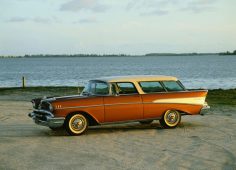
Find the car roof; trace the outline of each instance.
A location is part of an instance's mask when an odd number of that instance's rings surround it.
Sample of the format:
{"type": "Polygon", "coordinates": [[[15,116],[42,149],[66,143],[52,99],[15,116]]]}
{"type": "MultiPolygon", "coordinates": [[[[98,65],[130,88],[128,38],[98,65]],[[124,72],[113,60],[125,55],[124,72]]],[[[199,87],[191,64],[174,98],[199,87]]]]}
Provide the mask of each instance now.
{"type": "Polygon", "coordinates": [[[93,80],[98,80],[108,82],[131,82],[148,81],[175,81],[179,80],[177,78],[172,76],[158,75],[131,75],[127,76],[118,76],[104,77],[98,78],[93,80]]]}

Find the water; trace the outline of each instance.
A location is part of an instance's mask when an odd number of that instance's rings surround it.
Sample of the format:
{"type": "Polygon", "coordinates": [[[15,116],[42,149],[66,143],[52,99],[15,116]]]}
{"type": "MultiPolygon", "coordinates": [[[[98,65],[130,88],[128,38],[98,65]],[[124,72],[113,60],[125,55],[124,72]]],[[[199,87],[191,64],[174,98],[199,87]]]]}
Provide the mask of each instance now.
{"type": "Polygon", "coordinates": [[[210,89],[223,88],[223,89],[236,88],[236,56],[218,56],[207,55],[203,56],[166,56],[144,57],[104,57],[70,58],[66,57],[60,58],[0,58],[0,87],[17,87],[21,86],[21,77],[26,76],[26,86],[76,86],[90,79],[106,76],[125,75],[146,75],[150,74],[159,75],[169,75],[178,77],[187,88],[206,88],[210,89]]]}

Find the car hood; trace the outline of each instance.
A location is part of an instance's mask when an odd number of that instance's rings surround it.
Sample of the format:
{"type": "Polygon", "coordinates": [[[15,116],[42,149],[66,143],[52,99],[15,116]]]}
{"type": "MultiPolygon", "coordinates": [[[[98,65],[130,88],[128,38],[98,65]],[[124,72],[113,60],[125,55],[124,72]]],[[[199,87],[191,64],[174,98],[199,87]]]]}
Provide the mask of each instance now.
{"type": "Polygon", "coordinates": [[[89,96],[76,95],[72,95],[70,96],[65,96],[57,97],[53,97],[54,100],[66,100],[75,99],[82,98],[86,98],[89,96]]]}

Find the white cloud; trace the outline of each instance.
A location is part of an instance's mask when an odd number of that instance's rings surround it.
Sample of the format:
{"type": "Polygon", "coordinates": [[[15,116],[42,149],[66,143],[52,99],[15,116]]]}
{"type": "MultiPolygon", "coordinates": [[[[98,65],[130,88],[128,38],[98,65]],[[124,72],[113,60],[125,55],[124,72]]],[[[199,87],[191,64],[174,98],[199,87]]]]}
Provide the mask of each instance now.
{"type": "Polygon", "coordinates": [[[106,11],[108,7],[104,4],[100,3],[99,0],[72,0],[68,2],[61,5],[60,10],[65,11],[69,11],[76,12],[84,10],[86,10],[94,12],[102,12],[106,11]]]}
{"type": "Polygon", "coordinates": [[[213,8],[214,8],[214,4],[219,0],[194,0],[187,2],[183,8],[180,10],[187,11],[191,11],[197,13],[207,11],[213,8]]]}
{"type": "Polygon", "coordinates": [[[54,17],[50,18],[36,17],[13,17],[5,21],[8,22],[28,22],[41,23],[45,24],[55,22],[59,22],[58,18],[54,17]]]}
{"type": "Polygon", "coordinates": [[[97,21],[98,20],[94,17],[86,17],[88,18],[84,18],[79,20],[73,23],[76,23],[74,24],[79,23],[86,23],[84,24],[91,23],[96,23],[97,21]]]}
{"type": "Polygon", "coordinates": [[[28,20],[28,18],[22,17],[13,17],[8,20],[6,21],[9,22],[24,22],[28,20]]]}
{"type": "Polygon", "coordinates": [[[127,10],[137,10],[139,11],[141,15],[165,15],[174,11],[183,11],[183,12],[187,11],[191,11],[196,13],[199,12],[203,12],[208,10],[214,7],[214,4],[219,0],[167,0],[147,0],[149,1],[143,0],[130,0],[126,7],[127,10]]]}

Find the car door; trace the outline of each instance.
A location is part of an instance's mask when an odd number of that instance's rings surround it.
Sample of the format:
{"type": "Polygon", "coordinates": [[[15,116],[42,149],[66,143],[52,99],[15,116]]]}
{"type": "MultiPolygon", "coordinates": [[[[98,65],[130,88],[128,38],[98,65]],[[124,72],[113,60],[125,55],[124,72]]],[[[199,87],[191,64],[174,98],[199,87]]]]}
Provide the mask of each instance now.
{"type": "Polygon", "coordinates": [[[129,82],[122,82],[118,83],[113,84],[118,92],[118,95],[104,96],[105,122],[112,122],[123,121],[136,120],[143,119],[143,108],[142,99],[136,88],[133,83],[129,82]]]}

